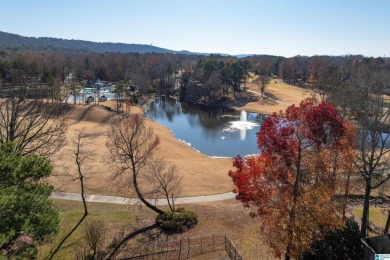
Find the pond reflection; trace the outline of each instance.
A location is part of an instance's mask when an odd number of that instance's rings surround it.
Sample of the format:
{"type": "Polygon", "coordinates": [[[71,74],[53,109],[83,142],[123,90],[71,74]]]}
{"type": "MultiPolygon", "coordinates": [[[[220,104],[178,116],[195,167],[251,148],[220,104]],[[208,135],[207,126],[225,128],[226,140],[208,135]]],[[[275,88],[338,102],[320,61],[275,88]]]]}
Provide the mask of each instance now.
{"type": "Polygon", "coordinates": [[[259,129],[259,127],[266,116],[261,114],[244,112],[221,108],[210,110],[177,101],[174,98],[157,98],[151,102],[145,110],[145,115],[162,125],[168,127],[176,138],[190,145],[195,149],[209,156],[233,157],[237,155],[244,156],[250,154],[254,154],[259,153],[256,142],[256,133],[259,129]]]}

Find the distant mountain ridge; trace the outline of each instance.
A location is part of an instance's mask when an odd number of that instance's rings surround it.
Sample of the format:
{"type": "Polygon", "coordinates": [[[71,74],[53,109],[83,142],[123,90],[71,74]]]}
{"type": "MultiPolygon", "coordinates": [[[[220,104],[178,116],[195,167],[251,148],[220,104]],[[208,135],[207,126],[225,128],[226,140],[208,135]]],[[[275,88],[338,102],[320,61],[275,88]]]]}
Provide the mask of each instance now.
{"type": "Polygon", "coordinates": [[[27,37],[12,33],[4,32],[0,31],[0,49],[25,50],[52,49],[50,50],[77,50],[97,52],[109,52],[132,53],[173,53],[193,55],[206,55],[215,54],[223,56],[234,56],[238,58],[242,58],[252,56],[248,54],[232,55],[221,53],[203,53],[193,52],[186,50],[177,51],[144,44],[110,43],[112,42],[96,42],[81,40],[72,40],[48,37],[27,37]]]}
{"type": "Polygon", "coordinates": [[[131,52],[136,53],[179,53],[179,52],[154,46],[142,44],[111,43],[109,42],[95,42],[80,40],[69,40],[56,38],[44,37],[26,37],[11,33],[3,32],[0,31],[0,48],[11,49],[47,49],[80,50],[86,50],[96,52],[116,52],[127,53],[131,52]]]}

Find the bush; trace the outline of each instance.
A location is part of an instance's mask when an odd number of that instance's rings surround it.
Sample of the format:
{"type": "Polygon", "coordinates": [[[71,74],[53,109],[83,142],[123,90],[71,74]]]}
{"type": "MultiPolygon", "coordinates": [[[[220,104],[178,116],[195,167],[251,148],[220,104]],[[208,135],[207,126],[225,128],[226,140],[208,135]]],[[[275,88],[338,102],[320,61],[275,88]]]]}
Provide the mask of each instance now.
{"type": "Polygon", "coordinates": [[[102,105],[103,108],[109,111],[112,111],[112,108],[108,106],[102,105]]]}
{"type": "Polygon", "coordinates": [[[314,259],[316,260],[339,259],[362,259],[363,254],[362,245],[360,238],[359,225],[352,219],[347,219],[344,229],[334,231],[329,233],[321,240],[317,240],[312,243],[311,247],[308,252],[304,253],[301,259],[308,260],[314,259]]]}
{"type": "Polygon", "coordinates": [[[157,219],[156,217],[156,222],[162,230],[166,233],[181,233],[186,231],[194,227],[197,223],[197,216],[193,211],[187,210],[183,208],[178,208],[177,210],[170,212],[166,212],[163,214],[158,215],[157,219]]]}

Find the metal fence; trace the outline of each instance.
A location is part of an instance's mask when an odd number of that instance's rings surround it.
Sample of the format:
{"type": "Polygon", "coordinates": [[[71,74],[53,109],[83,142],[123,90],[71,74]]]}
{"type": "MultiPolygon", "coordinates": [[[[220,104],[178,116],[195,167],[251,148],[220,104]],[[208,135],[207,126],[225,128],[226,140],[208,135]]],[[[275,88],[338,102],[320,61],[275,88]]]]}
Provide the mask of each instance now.
{"type": "Polygon", "coordinates": [[[232,242],[226,235],[225,238],[225,249],[228,254],[230,258],[230,259],[235,260],[241,260],[243,259],[241,255],[238,251],[237,249],[232,242]]]}
{"type": "Polygon", "coordinates": [[[224,251],[224,249],[231,260],[243,260],[241,255],[232,242],[226,235],[209,235],[211,236],[192,237],[184,238],[172,243],[161,244],[152,249],[151,247],[141,250],[137,248],[132,249],[128,248],[126,254],[119,259],[122,259],[185,259],[189,259],[196,256],[213,252],[224,251]]]}

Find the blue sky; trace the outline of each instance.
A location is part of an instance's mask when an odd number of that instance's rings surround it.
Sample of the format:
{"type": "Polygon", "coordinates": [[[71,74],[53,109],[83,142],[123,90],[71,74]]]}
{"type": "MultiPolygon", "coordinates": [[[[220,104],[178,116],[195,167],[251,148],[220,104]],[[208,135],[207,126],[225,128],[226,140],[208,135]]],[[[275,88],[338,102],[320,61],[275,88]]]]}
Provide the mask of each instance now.
{"type": "Polygon", "coordinates": [[[196,52],[206,52],[236,54],[269,54],[290,57],[296,55],[333,55],[362,54],[366,56],[390,56],[390,1],[382,0],[234,0],[93,0],[0,0],[0,30],[25,36],[40,36],[106,42],[116,42],[150,44],[174,50],[188,50],[196,52]]]}

